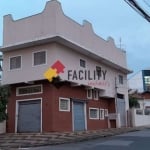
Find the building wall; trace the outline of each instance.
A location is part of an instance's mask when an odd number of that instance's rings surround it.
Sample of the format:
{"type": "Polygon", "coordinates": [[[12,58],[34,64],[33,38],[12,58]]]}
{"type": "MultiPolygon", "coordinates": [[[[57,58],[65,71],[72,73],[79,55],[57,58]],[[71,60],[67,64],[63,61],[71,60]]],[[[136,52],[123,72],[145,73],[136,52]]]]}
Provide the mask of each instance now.
{"type": "Polygon", "coordinates": [[[34,83],[37,84],[43,84],[43,93],[41,94],[32,95],[24,96],[16,96],[16,87],[26,86],[28,84],[22,84],[12,85],[11,88],[11,96],[9,100],[8,107],[8,117],[7,128],[7,132],[15,132],[16,124],[16,112],[17,110],[16,105],[16,101],[19,100],[28,100],[38,98],[42,98],[42,132],[61,131],[59,132],[66,131],[71,131],[73,130],[72,119],[72,101],[70,104],[70,108],[71,106],[70,112],[65,112],[59,111],[59,97],[66,98],[73,98],[85,101],[87,102],[86,108],[87,131],[88,130],[93,130],[105,128],[108,128],[108,121],[106,117],[104,120],[97,120],[89,119],[89,107],[99,108],[108,109],[109,114],[110,113],[115,113],[115,100],[113,99],[104,99],[102,98],[98,100],[92,100],[94,99],[89,100],[87,101],[87,95],[87,91],[86,91],[85,87],[73,87],[68,83],[62,83],[62,84],[59,88],[52,84],[47,81],[41,81],[34,83]]]}
{"type": "Polygon", "coordinates": [[[138,101],[140,105],[140,109],[147,109],[145,108],[149,109],[150,107],[150,93],[148,92],[144,92],[146,93],[143,93],[139,96],[142,97],[138,99],[138,101]]]}
{"type": "Polygon", "coordinates": [[[11,84],[24,82],[26,83],[32,81],[41,80],[45,79],[44,74],[45,71],[52,66],[54,62],[58,60],[62,62],[65,67],[64,72],[59,74],[62,80],[68,80],[72,82],[76,83],[80,85],[85,85],[93,88],[97,88],[103,90],[105,96],[114,97],[115,93],[115,78],[117,79],[117,83],[118,89],[123,94],[127,95],[127,85],[126,78],[127,78],[126,74],[113,68],[103,64],[101,60],[93,59],[88,56],[82,54],[73,50],[73,49],[67,47],[60,44],[52,43],[54,44],[49,44],[38,46],[28,48],[14,51],[5,52],[4,55],[4,59],[3,68],[5,68],[3,72],[3,84],[11,84]],[[77,79],[79,80],[73,80],[72,77],[68,78],[68,70],[72,70],[71,74],[72,74],[73,77],[73,71],[79,72],[79,70],[84,70],[82,71],[90,70],[91,75],[96,69],[96,66],[100,66],[103,71],[106,71],[105,80],[103,76],[98,80],[93,80],[91,81],[82,79],[84,80],[77,79]],[[41,50],[45,50],[47,55],[47,60],[46,64],[37,66],[33,66],[33,52],[43,51],[41,50]],[[14,56],[18,56],[19,54],[22,58],[22,65],[21,69],[10,70],[9,67],[9,61],[10,57],[14,56]],[[124,83],[123,85],[119,85],[118,80],[118,76],[120,75],[124,76],[123,77],[124,83]],[[80,67],[80,59],[82,59],[86,61],[86,68],[84,68],[80,67]],[[98,84],[100,83],[105,83],[103,84],[98,84]]]}
{"type": "Polygon", "coordinates": [[[129,88],[134,90],[138,90],[136,91],[140,93],[145,92],[150,90],[149,86],[150,88],[150,81],[149,83],[150,77],[150,70],[146,69],[148,70],[141,70],[141,71],[137,73],[129,79],[129,88]]]}
{"type": "Polygon", "coordinates": [[[129,89],[139,90],[137,91],[139,92],[143,92],[144,91],[143,84],[143,78],[142,71],[141,71],[137,73],[128,80],[129,85],[129,89]]]}
{"type": "Polygon", "coordinates": [[[9,51],[4,53],[3,58],[4,56],[3,67],[4,69],[2,79],[3,84],[11,84],[25,82],[25,83],[29,81],[33,81],[37,80],[44,79],[43,73],[49,68],[51,64],[53,64],[56,58],[55,45],[56,44],[51,44],[49,45],[42,45],[28,48],[24,49],[22,49],[14,51],[9,51]],[[45,50],[47,54],[47,62],[45,65],[33,66],[33,52],[43,51],[44,50],[45,50]],[[10,60],[9,62],[10,57],[14,57],[15,56],[21,56],[22,59],[21,64],[22,62],[21,69],[18,69],[10,70],[10,60]]]}
{"type": "Polygon", "coordinates": [[[132,119],[132,125],[133,127],[148,126],[150,125],[150,115],[146,115],[144,114],[144,110],[140,110],[142,111],[142,114],[137,114],[136,111],[137,113],[137,109],[134,108],[130,110],[132,119]]]}
{"type": "Polygon", "coordinates": [[[13,20],[12,16],[8,15],[4,17],[4,28],[3,47],[9,47],[13,45],[16,45],[33,41],[37,41],[41,39],[46,39],[51,38],[57,36],[59,36],[85,49],[88,53],[93,53],[120,66],[124,68],[128,67],[127,66],[126,59],[126,53],[120,49],[116,47],[112,38],[108,38],[108,40],[107,41],[101,38],[97,35],[94,32],[92,26],[88,21],[84,21],[82,25],[79,24],[70,18],[64,15],[63,10],[62,12],[61,4],[57,1],[49,1],[51,2],[47,2],[46,6],[43,12],[39,14],[21,19],[17,20],[13,20]]]}

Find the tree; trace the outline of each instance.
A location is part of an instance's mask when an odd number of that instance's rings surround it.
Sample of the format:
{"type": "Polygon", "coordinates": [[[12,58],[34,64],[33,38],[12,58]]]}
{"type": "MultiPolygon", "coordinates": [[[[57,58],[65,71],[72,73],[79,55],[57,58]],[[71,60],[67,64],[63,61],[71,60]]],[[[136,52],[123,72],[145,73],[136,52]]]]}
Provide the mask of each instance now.
{"type": "Polygon", "coordinates": [[[6,110],[7,108],[8,98],[10,94],[10,91],[9,86],[1,86],[0,84],[0,122],[1,122],[7,119],[7,115],[6,110]]]}
{"type": "Polygon", "coordinates": [[[139,103],[137,99],[138,98],[133,97],[129,97],[129,107],[131,108],[135,108],[139,107],[139,103]]]}

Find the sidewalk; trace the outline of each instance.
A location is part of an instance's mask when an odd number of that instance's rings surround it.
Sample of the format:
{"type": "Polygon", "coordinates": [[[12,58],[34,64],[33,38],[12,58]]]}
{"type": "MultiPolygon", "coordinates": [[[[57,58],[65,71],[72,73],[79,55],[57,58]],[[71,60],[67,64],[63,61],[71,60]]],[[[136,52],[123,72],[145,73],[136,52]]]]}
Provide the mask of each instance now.
{"type": "Polygon", "coordinates": [[[88,140],[105,137],[116,135],[124,133],[142,130],[146,128],[147,127],[137,127],[135,128],[125,128],[115,129],[117,128],[111,129],[104,129],[92,131],[68,132],[58,133],[60,132],[44,133],[32,133],[8,134],[0,134],[0,150],[9,150],[13,148],[14,149],[18,149],[30,147],[44,146],[51,145],[62,144],[66,143],[79,142],[83,141],[88,140]]]}

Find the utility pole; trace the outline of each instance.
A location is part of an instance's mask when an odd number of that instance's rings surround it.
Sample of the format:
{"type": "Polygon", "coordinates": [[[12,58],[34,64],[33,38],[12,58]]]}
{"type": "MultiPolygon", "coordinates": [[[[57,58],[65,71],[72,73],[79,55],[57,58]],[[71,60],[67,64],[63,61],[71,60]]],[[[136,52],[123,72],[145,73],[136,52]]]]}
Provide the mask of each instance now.
{"type": "Polygon", "coordinates": [[[3,59],[1,54],[0,56],[0,79],[1,81],[1,76],[2,74],[1,75],[2,69],[2,61],[3,59]]]}
{"type": "Polygon", "coordinates": [[[116,114],[118,114],[117,99],[117,78],[115,76],[115,104],[116,114]]]}

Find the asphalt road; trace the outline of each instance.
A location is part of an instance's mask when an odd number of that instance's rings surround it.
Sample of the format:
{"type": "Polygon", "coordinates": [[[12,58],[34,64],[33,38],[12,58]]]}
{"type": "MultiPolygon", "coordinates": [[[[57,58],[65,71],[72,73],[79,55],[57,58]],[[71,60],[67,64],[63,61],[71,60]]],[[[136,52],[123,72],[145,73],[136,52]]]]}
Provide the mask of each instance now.
{"type": "Polygon", "coordinates": [[[94,140],[77,143],[66,144],[53,146],[49,146],[36,148],[30,148],[27,150],[150,150],[150,130],[147,129],[142,131],[132,132],[116,136],[94,140]]]}

